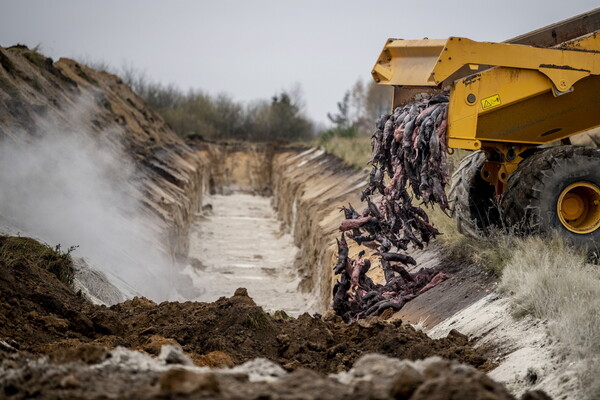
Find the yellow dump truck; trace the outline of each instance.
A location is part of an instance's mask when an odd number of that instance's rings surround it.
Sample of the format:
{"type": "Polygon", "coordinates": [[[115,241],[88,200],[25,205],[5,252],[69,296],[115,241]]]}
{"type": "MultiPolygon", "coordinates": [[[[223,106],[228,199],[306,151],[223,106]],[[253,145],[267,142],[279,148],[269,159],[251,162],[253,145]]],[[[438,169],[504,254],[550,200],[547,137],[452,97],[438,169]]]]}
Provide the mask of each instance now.
{"type": "Polygon", "coordinates": [[[560,230],[575,243],[596,246],[600,245],[600,149],[571,145],[570,137],[600,126],[600,8],[501,43],[478,42],[457,36],[441,40],[412,40],[388,39],[372,71],[374,81],[394,87],[393,108],[406,104],[422,93],[449,92],[447,143],[449,149],[465,149],[475,151],[465,158],[453,175],[450,193],[451,208],[461,234],[476,236],[499,224],[532,233],[560,230]]]}

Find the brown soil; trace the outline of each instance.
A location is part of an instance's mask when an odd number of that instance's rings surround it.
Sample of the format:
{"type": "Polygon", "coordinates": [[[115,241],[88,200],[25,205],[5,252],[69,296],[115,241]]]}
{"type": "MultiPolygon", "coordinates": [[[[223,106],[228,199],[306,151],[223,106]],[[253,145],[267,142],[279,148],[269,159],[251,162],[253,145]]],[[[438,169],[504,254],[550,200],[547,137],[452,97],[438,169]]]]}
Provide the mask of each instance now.
{"type": "Polygon", "coordinates": [[[73,292],[53,275],[34,264],[21,259],[10,263],[3,260],[0,269],[0,339],[19,349],[35,354],[53,354],[88,343],[109,347],[122,346],[138,349],[157,355],[162,344],[177,342],[198,364],[221,365],[238,364],[257,357],[265,357],[282,365],[289,370],[308,368],[321,372],[335,372],[349,369],[356,359],[366,353],[375,352],[395,357],[414,360],[436,355],[457,360],[482,368],[487,368],[486,359],[471,347],[466,337],[454,331],[446,339],[434,340],[400,321],[390,322],[379,318],[348,325],[335,316],[313,317],[305,314],[294,320],[280,311],[271,316],[257,306],[244,289],[239,289],[231,298],[222,298],[213,303],[185,302],[165,302],[158,304],[143,298],[135,298],[112,307],[94,306],[73,292]]]}
{"type": "Polygon", "coordinates": [[[223,298],[213,303],[164,303],[148,306],[136,306],[134,301],[126,302],[113,307],[126,322],[130,328],[124,338],[128,346],[143,346],[152,334],[175,339],[187,352],[203,354],[218,351],[228,354],[237,364],[258,357],[265,357],[283,365],[287,369],[308,368],[322,372],[335,372],[348,369],[358,357],[366,353],[375,352],[400,358],[419,359],[435,355],[458,360],[476,366],[483,366],[486,360],[469,346],[467,338],[456,331],[444,339],[435,341],[401,322],[390,323],[380,319],[375,319],[358,324],[347,325],[335,317],[330,319],[315,318],[305,314],[296,319],[287,317],[284,313],[267,314],[249,298],[244,290],[240,288],[232,298],[223,298]]]}
{"type": "MultiPolygon", "coordinates": [[[[434,340],[400,321],[375,317],[347,325],[331,311],[322,317],[305,314],[296,319],[279,312],[268,314],[255,304],[244,289],[238,289],[234,296],[211,303],[187,302],[165,302],[158,304],[144,298],[135,298],[110,307],[92,305],[46,270],[26,257],[10,257],[4,254],[0,258],[0,397],[17,399],[34,398],[64,399],[127,398],[312,399],[317,398],[372,399],[442,399],[477,398],[510,400],[514,399],[503,387],[472,367],[441,359],[429,359],[416,370],[408,363],[397,359],[417,360],[436,355],[470,364],[483,371],[491,366],[471,345],[464,335],[453,330],[445,339],[434,340]],[[259,357],[268,358],[292,372],[272,382],[252,381],[245,373],[205,372],[177,367],[193,363],[198,366],[230,367],[259,357]],[[111,349],[121,346],[151,354],[176,367],[158,369],[131,366],[127,361],[111,361],[111,349]],[[164,345],[180,345],[184,355],[163,356],[164,345]],[[343,381],[325,375],[349,370],[349,378],[343,381]],[[45,354],[48,359],[37,359],[45,354]]],[[[32,240],[20,238],[24,244],[31,244],[32,240]]]]}
{"type": "MultiPolygon", "coordinates": [[[[462,400],[466,399],[515,400],[502,385],[495,382],[481,372],[457,363],[439,359],[430,359],[418,366],[377,355],[365,357],[358,361],[346,379],[339,380],[305,369],[300,369],[269,382],[249,380],[247,375],[240,373],[224,373],[220,371],[193,370],[175,367],[164,370],[136,370],[105,362],[89,365],[79,362],[56,364],[43,360],[32,362],[18,355],[10,355],[4,359],[0,358],[0,387],[4,386],[4,394],[7,398],[18,399],[40,398],[47,399],[91,399],[108,398],[133,399],[356,399],[462,400]],[[1,369],[10,365],[17,372],[2,377],[1,369]]],[[[549,400],[542,392],[528,392],[521,400],[549,400]]]]}

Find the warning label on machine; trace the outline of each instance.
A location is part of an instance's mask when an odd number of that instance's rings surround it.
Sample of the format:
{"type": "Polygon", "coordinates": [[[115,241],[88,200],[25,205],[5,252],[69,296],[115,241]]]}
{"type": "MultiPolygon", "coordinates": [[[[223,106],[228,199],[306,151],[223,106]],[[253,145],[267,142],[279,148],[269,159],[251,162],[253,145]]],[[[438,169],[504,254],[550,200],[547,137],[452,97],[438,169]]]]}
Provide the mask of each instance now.
{"type": "Polygon", "coordinates": [[[497,93],[496,95],[490,96],[481,100],[482,107],[484,110],[492,108],[501,105],[501,101],[499,96],[497,93]]]}

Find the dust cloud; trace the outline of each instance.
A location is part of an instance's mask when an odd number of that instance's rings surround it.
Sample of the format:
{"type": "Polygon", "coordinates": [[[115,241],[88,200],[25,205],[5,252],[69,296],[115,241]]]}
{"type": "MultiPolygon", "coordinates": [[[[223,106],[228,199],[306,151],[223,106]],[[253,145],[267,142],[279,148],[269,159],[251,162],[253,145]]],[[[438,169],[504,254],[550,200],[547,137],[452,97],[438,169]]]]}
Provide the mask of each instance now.
{"type": "Polygon", "coordinates": [[[72,246],[78,246],[72,255],[83,257],[89,265],[105,273],[113,283],[127,296],[140,294],[157,301],[168,300],[171,296],[171,280],[173,264],[169,258],[160,248],[159,234],[152,229],[153,221],[151,215],[143,213],[140,199],[140,174],[115,137],[119,137],[118,131],[93,132],[83,129],[77,132],[69,132],[58,129],[41,133],[27,143],[17,143],[4,140],[0,142],[0,214],[4,225],[9,225],[12,231],[40,239],[53,247],[59,244],[63,252],[72,246]]]}

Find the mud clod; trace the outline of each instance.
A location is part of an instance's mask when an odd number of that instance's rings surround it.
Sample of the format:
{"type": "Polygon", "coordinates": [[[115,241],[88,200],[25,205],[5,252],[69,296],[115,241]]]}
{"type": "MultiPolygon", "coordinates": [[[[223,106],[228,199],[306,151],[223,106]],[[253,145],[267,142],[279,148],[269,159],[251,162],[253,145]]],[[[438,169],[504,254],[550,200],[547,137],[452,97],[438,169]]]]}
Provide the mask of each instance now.
{"type": "Polygon", "coordinates": [[[206,395],[217,395],[220,391],[219,382],[213,373],[200,373],[184,370],[173,369],[165,372],[159,378],[160,394],[166,395],[167,394],[175,395],[182,394],[187,395],[195,393],[200,393],[206,395]]]}
{"type": "Polygon", "coordinates": [[[392,386],[390,394],[395,398],[410,398],[412,395],[423,382],[423,377],[417,370],[407,365],[403,365],[393,378],[392,386]]]}
{"type": "Polygon", "coordinates": [[[484,374],[457,364],[444,361],[440,361],[431,364],[424,371],[425,382],[418,388],[410,398],[412,400],[432,400],[463,399],[509,400],[514,398],[502,385],[492,380],[484,374]]]}
{"type": "Polygon", "coordinates": [[[66,342],[64,346],[60,346],[53,347],[53,350],[48,354],[51,360],[57,363],[63,363],[81,361],[87,364],[96,364],[104,360],[108,354],[108,350],[104,347],[96,344],[86,343],[79,343],[75,342],[70,345],[66,342]]]}

